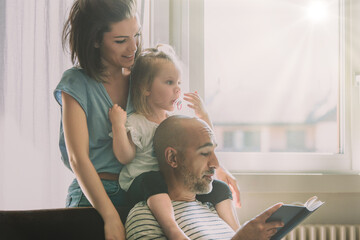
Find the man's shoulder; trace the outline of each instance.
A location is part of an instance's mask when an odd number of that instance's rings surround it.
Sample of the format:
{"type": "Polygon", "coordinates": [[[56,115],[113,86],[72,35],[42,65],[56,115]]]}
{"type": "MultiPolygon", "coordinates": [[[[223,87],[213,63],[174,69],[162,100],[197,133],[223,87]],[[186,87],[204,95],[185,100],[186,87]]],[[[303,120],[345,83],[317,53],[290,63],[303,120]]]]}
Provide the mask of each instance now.
{"type": "Polygon", "coordinates": [[[130,211],[127,218],[127,221],[129,221],[136,217],[140,216],[139,215],[140,213],[143,217],[145,215],[149,215],[150,218],[152,215],[152,214],[148,206],[145,201],[143,201],[138,203],[137,203],[130,211]]]}
{"type": "Polygon", "coordinates": [[[188,236],[192,239],[210,239],[214,238],[221,239],[229,239],[233,236],[234,232],[218,215],[214,206],[210,203],[204,203],[197,201],[191,202],[173,202],[173,205],[176,219],[179,226],[184,232],[188,236]]]}
{"type": "Polygon", "coordinates": [[[217,213],[215,208],[212,204],[208,202],[203,202],[205,203],[195,200],[197,201],[172,201],[172,204],[174,208],[174,210],[179,210],[179,212],[183,212],[190,211],[196,209],[201,209],[206,212],[211,212],[215,214],[217,213]]]}
{"type": "Polygon", "coordinates": [[[131,209],[127,217],[127,220],[125,225],[126,233],[126,238],[129,240],[136,239],[140,239],[151,236],[157,239],[166,239],[166,238],[161,229],[158,223],[149,208],[146,202],[139,202],[131,209]]]}

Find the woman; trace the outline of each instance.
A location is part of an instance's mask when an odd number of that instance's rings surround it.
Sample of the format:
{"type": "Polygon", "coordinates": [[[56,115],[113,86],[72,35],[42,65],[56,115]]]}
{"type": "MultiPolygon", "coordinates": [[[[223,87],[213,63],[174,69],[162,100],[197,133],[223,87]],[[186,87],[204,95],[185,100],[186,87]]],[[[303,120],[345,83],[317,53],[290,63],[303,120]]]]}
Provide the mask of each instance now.
{"type": "Polygon", "coordinates": [[[62,119],[60,133],[60,148],[63,161],[74,173],[76,178],[69,187],[66,207],[94,206],[103,218],[106,239],[125,239],[124,227],[114,206],[125,206],[127,202],[125,192],[119,188],[118,177],[122,166],[113,154],[111,137],[107,134],[111,133],[111,124],[108,118],[108,111],[115,103],[128,110],[127,104],[129,84],[129,68],[133,65],[135,56],[140,50],[140,27],[136,15],[136,6],[134,0],[76,0],[73,5],[63,31],[63,45],[68,39],[72,61],[77,66],[66,71],[54,93],[57,100],[62,107],[62,119]]]}
{"type": "MultiPolygon", "coordinates": [[[[129,85],[129,68],[133,65],[135,56],[141,51],[140,28],[136,15],[136,7],[135,0],[75,0],[64,28],[63,35],[63,44],[69,42],[72,61],[75,67],[65,71],[61,80],[54,93],[56,99],[62,107],[62,116],[60,132],[60,148],[63,160],[66,166],[74,172],[76,178],[69,187],[66,206],[71,207],[93,206],[104,219],[105,239],[125,239],[124,227],[114,206],[123,206],[127,205],[126,193],[119,187],[118,178],[122,165],[117,161],[112,148],[112,139],[109,135],[112,129],[108,116],[108,111],[115,103],[130,113],[132,106],[128,103],[129,85]]],[[[235,180],[226,172],[221,179],[226,182],[230,181],[237,191],[235,180]]]]}

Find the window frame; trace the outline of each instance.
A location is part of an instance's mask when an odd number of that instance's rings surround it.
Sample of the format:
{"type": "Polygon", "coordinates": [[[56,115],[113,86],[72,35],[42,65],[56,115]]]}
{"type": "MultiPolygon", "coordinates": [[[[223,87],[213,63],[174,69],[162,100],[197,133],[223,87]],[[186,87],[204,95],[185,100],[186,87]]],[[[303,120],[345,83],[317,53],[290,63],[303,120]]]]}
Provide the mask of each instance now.
{"type": "MultiPolygon", "coordinates": [[[[343,145],[338,154],[324,153],[285,153],[219,152],[216,153],[222,165],[233,172],[242,173],[311,173],[334,174],[340,173],[351,174],[358,174],[360,170],[360,149],[357,151],[355,143],[360,144],[360,126],[358,127],[354,124],[356,120],[360,122],[359,92],[354,83],[356,72],[360,72],[360,69],[355,67],[355,54],[354,37],[353,32],[357,30],[360,26],[353,23],[356,9],[357,11],[360,0],[340,0],[340,23],[340,82],[339,86],[340,96],[338,110],[339,108],[339,127],[340,131],[339,138],[343,145]]],[[[185,83],[188,87],[190,91],[196,91],[204,98],[204,11],[204,0],[169,0],[167,5],[169,14],[167,16],[170,23],[168,31],[169,37],[169,44],[173,45],[183,62],[188,68],[185,72],[185,83]],[[197,79],[188,82],[187,79],[197,79]]],[[[161,8],[154,8],[154,15],[162,15],[165,9],[161,8]]]]}

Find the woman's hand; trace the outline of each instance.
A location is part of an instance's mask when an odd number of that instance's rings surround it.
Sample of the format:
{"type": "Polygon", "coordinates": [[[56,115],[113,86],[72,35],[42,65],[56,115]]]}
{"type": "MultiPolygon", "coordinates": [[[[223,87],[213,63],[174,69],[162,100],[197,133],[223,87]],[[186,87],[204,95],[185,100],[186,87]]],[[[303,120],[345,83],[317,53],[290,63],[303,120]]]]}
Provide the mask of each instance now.
{"type": "Polygon", "coordinates": [[[127,119],[127,115],[126,111],[123,110],[119,105],[115,104],[114,104],[112,108],[109,109],[109,118],[112,124],[112,126],[125,126],[125,124],[127,119]]]}
{"type": "Polygon", "coordinates": [[[239,186],[238,185],[236,179],[231,173],[221,166],[217,169],[216,174],[217,178],[222,181],[223,181],[228,184],[232,192],[233,197],[236,207],[241,207],[240,194],[239,186]]]}
{"type": "Polygon", "coordinates": [[[125,234],[125,230],[123,225],[121,221],[119,216],[115,217],[112,218],[114,219],[108,220],[105,219],[104,223],[105,239],[108,240],[124,240],[126,239],[125,234]]]}

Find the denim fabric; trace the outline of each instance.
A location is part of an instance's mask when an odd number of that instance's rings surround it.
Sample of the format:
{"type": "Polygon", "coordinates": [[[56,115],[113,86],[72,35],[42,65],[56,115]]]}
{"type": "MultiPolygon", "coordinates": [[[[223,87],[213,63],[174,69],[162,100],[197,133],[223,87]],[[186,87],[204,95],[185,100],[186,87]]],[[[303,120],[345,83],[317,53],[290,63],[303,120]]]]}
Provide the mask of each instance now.
{"type": "MultiPolygon", "coordinates": [[[[127,196],[126,192],[120,188],[120,186],[117,180],[114,181],[110,180],[105,180],[101,179],[101,180],[106,191],[109,197],[113,204],[117,207],[126,206],[128,205],[127,196]]],[[[75,178],[69,187],[68,192],[68,194],[66,200],[66,207],[88,207],[92,206],[85,196],[80,187],[76,179],[75,178]]]]}

